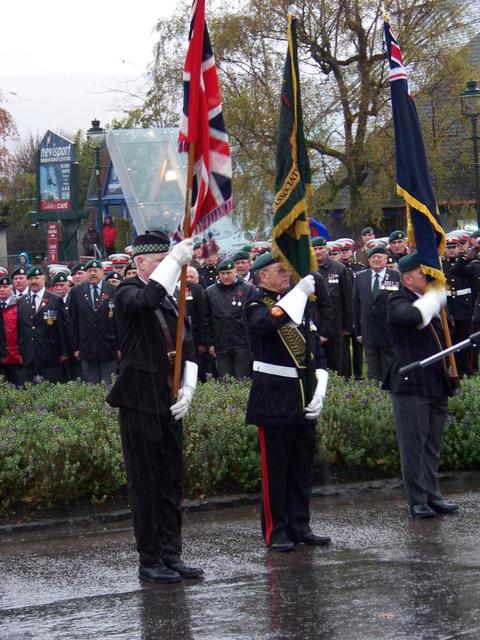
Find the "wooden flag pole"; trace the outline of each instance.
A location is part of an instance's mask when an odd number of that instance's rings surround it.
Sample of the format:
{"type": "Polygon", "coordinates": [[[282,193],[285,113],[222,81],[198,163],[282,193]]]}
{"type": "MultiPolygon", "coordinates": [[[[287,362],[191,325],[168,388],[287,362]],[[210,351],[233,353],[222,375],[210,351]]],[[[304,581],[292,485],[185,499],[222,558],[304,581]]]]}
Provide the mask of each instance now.
{"type": "MultiPolygon", "coordinates": [[[[446,311],[446,307],[442,304],[441,311],[441,319],[442,325],[446,346],[448,348],[452,346],[452,342],[450,333],[446,311]]],[[[449,354],[449,360],[451,371],[451,376],[453,384],[454,389],[460,388],[460,383],[454,354],[453,352],[449,354]]]]}
{"type": "MultiPolygon", "coordinates": [[[[180,278],[180,289],[178,305],[178,315],[176,341],[176,349],[173,384],[173,395],[176,400],[180,386],[180,378],[182,361],[183,341],[185,316],[186,302],[186,280],[187,264],[182,267],[180,278]]],[[[186,185],[185,204],[183,224],[183,235],[185,239],[190,237],[191,233],[191,227],[190,212],[192,204],[193,169],[195,150],[195,143],[189,143],[188,155],[187,181],[186,185]]]]}

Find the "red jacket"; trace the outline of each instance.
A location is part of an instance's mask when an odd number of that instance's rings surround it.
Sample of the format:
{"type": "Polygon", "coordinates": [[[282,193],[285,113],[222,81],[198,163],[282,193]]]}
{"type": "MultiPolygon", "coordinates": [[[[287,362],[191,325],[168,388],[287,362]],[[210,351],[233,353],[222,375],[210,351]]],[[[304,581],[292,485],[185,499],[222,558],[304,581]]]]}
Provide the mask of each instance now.
{"type": "Polygon", "coordinates": [[[103,225],[103,242],[106,247],[113,247],[115,243],[116,235],[117,231],[115,226],[111,225],[103,225]]]}
{"type": "Polygon", "coordinates": [[[2,359],[2,364],[11,365],[22,365],[23,363],[18,348],[17,321],[17,302],[16,298],[12,298],[9,303],[6,309],[2,310],[6,342],[6,354],[2,359]]]}

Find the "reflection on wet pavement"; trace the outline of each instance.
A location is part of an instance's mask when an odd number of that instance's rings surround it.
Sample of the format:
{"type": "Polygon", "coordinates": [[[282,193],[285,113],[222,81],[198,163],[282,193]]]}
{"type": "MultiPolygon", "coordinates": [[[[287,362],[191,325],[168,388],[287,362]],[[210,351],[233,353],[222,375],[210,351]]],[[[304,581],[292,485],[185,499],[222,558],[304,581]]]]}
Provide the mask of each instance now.
{"type": "Polygon", "coordinates": [[[136,577],[136,556],[131,529],[86,528],[3,538],[0,542],[0,638],[10,640],[23,638],[50,639],[62,638],[185,639],[411,640],[471,640],[480,638],[480,555],[478,551],[478,533],[480,529],[480,485],[454,488],[461,510],[458,515],[422,521],[410,519],[400,493],[314,500],[312,507],[314,529],[332,536],[333,544],[327,549],[300,547],[288,554],[267,553],[260,538],[257,507],[185,515],[185,558],[205,567],[206,579],[166,586],[144,585],[136,577]]]}

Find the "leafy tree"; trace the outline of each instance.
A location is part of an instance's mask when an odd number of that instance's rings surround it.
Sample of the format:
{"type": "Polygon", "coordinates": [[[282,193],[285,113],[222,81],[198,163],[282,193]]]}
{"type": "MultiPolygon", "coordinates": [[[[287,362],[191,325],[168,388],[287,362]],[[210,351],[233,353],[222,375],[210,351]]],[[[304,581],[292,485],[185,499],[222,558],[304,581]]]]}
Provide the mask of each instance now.
{"type": "MultiPolygon", "coordinates": [[[[393,144],[389,127],[390,114],[387,64],[383,47],[383,17],[380,3],[360,0],[298,0],[298,27],[305,129],[311,154],[315,190],[310,209],[315,211],[341,199],[345,202],[351,222],[356,226],[380,213],[380,200],[393,192],[392,157],[393,144]]],[[[220,77],[225,118],[231,141],[234,164],[234,191],[244,227],[255,235],[264,233],[270,214],[273,195],[275,145],[278,113],[278,98],[286,49],[286,17],[289,1],[246,0],[209,13],[208,23],[220,77]]],[[[409,71],[411,88],[415,91],[425,88],[424,99],[430,99],[430,123],[435,129],[427,129],[429,150],[435,155],[434,166],[449,171],[448,163],[442,163],[443,140],[451,134],[451,105],[440,104],[445,88],[437,73],[442,64],[458,72],[448,88],[456,91],[455,81],[466,72],[467,65],[455,54],[469,37],[473,10],[465,0],[391,0],[386,7],[400,40],[409,71]]],[[[178,107],[181,102],[181,73],[187,42],[189,6],[181,1],[176,18],[160,21],[157,26],[158,42],[149,74],[150,87],[142,108],[135,108],[130,120],[142,126],[169,126],[178,124],[178,107]]]]}

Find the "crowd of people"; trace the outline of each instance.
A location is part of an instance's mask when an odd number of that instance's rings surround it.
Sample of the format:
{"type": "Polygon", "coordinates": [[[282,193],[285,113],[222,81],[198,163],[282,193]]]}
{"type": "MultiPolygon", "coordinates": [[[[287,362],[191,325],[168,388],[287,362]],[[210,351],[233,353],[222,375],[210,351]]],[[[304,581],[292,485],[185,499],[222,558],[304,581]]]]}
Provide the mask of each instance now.
{"type": "MultiPolygon", "coordinates": [[[[202,569],[185,565],[181,558],[181,420],[189,409],[197,381],[210,376],[252,380],[245,422],[258,427],[262,482],[262,532],[267,546],[274,551],[292,551],[297,544],[326,545],[331,539],[310,529],[309,500],[312,486],[316,422],[322,410],[330,369],[345,377],[363,378],[363,357],[368,375],[391,394],[404,481],[411,516],[424,518],[456,511],[459,505],[444,500],[438,484],[437,469],[452,380],[444,360],[406,376],[399,373],[402,366],[441,351],[443,336],[438,316],[442,305],[446,305],[454,342],[468,336],[480,322],[480,289],[479,230],[469,235],[461,230],[448,233],[443,264],[448,288],[430,288],[416,252],[401,229],[377,239],[372,227],[365,227],[358,242],[346,237],[330,242],[320,235],[311,239],[318,269],[293,285],[288,268],[274,257],[269,241],[255,242],[230,255],[223,256],[212,235],[202,242],[184,240],[170,248],[170,239],[163,232],[146,232],[121,254],[111,254],[107,262],[94,259],[71,267],[30,265],[26,254],[11,273],[3,268],[0,274],[0,338],[1,374],[18,388],[39,377],[56,383],[79,377],[87,383],[114,382],[106,400],[118,410],[142,579],[168,583],[203,575],[202,569]],[[186,316],[181,386],[175,398],[172,386],[180,270],[187,266],[186,316]]],[[[476,370],[476,351],[465,350],[458,359],[459,374],[472,375],[476,370]]]]}

